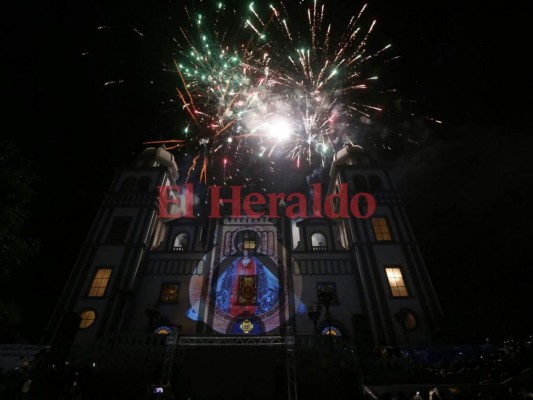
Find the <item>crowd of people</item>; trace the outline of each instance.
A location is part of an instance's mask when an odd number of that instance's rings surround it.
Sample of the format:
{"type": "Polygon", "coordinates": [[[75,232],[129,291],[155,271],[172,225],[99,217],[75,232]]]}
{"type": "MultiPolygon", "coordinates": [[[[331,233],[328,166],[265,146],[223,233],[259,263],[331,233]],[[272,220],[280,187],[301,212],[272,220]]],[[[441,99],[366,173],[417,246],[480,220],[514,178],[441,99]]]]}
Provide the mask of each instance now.
{"type": "Polygon", "coordinates": [[[480,346],[478,352],[468,354],[459,348],[454,348],[454,353],[435,362],[421,362],[408,351],[401,354],[416,363],[422,364],[428,373],[435,378],[437,382],[472,383],[500,383],[519,375],[528,368],[533,367],[533,338],[529,338],[523,341],[508,340],[498,345],[494,345],[488,342],[484,346],[480,346]]]}
{"type": "Polygon", "coordinates": [[[383,394],[379,399],[388,400],[405,400],[409,399],[424,400],[455,399],[467,400],[471,399],[482,400],[507,399],[533,399],[533,336],[521,341],[508,340],[498,344],[494,344],[487,340],[485,344],[473,346],[448,346],[421,348],[388,348],[380,350],[381,359],[395,363],[389,383],[404,384],[413,387],[424,382],[435,384],[442,389],[429,396],[431,392],[421,390],[410,393],[383,394]]]}
{"type": "MultiPolygon", "coordinates": [[[[431,357],[421,357],[422,352],[404,348],[388,348],[382,356],[401,361],[406,365],[416,366],[417,380],[403,383],[428,382],[447,389],[433,392],[421,391],[408,395],[400,393],[383,395],[379,399],[414,400],[467,399],[533,399],[533,336],[523,341],[509,340],[499,345],[488,343],[479,347],[477,352],[462,353],[460,346],[450,347],[448,353],[440,353],[440,358],[428,361],[431,357]]],[[[111,381],[108,375],[102,373],[95,364],[86,366],[82,369],[74,368],[67,362],[55,363],[47,348],[30,360],[22,359],[16,367],[0,371],[0,399],[26,400],[51,399],[71,400],[111,398],[105,394],[123,392],[128,388],[121,387],[117,381],[111,381]]]]}
{"type": "Polygon", "coordinates": [[[101,379],[105,376],[101,374],[96,369],[89,367],[82,369],[72,367],[68,361],[56,365],[47,348],[30,360],[22,358],[16,367],[0,371],[0,399],[19,400],[65,400],[96,399],[101,398],[98,393],[106,383],[101,379]]]}

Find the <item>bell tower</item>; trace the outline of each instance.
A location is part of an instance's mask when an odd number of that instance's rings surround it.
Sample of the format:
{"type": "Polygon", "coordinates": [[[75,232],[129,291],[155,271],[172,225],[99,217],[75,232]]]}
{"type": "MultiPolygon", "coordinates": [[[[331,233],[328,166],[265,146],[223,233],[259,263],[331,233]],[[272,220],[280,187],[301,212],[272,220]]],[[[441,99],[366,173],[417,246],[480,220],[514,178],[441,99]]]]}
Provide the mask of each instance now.
{"type": "Polygon", "coordinates": [[[49,328],[44,340],[49,343],[65,341],[78,345],[90,343],[101,337],[111,337],[120,330],[125,321],[135,289],[142,275],[141,267],[147,254],[164,235],[165,223],[159,216],[159,187],[174,185],[178,177],[178,169],[173,155],[162,148],[147,148],[137,158],[133,166],[118,169],[83,245],[70,276],[49,324],[49,328]],[[72,329],[74,337],[66,338],[62,337],[67,316],[78,315],[77,321],[70,317],[70,324],[78,324],[72,329]]]}
{"type": "Polygon", "coordinates": [[[401,200],[394,188],[390,178],[386,171],[378,167],[360,146],[347,145],[335,155],[330,172],[329,194],[339,190],[340,184],[347,184],[351,196],[361,192],[371,193],[376,200],[376,209],[373,215],[365,219],[351,217],[338,220],[339,239],[343,247],[351,252],[355,274],[357,293],[361,307],[361,315],[354,317],[354,331],[358,330],[357,324],[364,321],[371,333],[375,345],[402,345],[427,344],[432,342],[434,333],[438,331],[441,309],[401,200]]]}

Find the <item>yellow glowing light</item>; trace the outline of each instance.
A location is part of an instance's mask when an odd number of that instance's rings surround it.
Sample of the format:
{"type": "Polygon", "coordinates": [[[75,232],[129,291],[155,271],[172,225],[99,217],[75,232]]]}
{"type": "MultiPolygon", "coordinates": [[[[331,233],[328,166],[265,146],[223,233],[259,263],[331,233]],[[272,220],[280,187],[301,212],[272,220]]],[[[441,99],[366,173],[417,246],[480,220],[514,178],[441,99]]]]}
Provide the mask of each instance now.
{"type": "Polygon", "coordinates": [[[290,124],[288,120],[284,118],[276,118],[266,124],[266,130],[269,137],[274,139],[278,141],[284,141],[288,139],[292,133],[292,129],[290,124]]]}

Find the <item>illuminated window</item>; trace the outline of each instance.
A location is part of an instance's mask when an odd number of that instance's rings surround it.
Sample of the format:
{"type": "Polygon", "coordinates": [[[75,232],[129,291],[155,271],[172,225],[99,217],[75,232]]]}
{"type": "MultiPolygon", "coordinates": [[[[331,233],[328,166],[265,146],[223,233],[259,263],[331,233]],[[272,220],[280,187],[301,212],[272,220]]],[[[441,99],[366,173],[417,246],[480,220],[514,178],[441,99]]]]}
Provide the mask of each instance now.
{"type": "Polygon", "coordinates": [[[408,296],[409,294],[400,268],[396,267],[385,268],[392,296],[395,297],[401,297],[408,296]]]}
{"type": "Polygon", "coordinates": [[[155,329],[154,334],[159,335],[167,335],[171,333],[172,331],[172,329],[168,326],[162,325],[155,329]]]}
{"type": "Polygon", "coordinates": [[[246,239],[248,240],[244,240],[243,247],[243,249],[248,250],[252,250],[256,248],[256,244],[255,240],[250,240],[246,239]]]}
{"type": "Polygon", "coordinates": [[[387,221],[386,217],[379,217],[375,218],[372,218],[372,225],[376,240],[379,241],[391,241],[392,239],[389,227],[387,221]]]}
{"type": "Polygon", "coordinates": [[[99,268],[97,271],[95,276],[93,280],[91,288],[89,292],[89,297],[103,297],[110,278],[111,272],[111,268],[99,268]]]}
{"type": "Polygon", "coordinates": [[[245,230],[247,231],[242,231],[238,232],[235,238],[236,249],[240,252],[245,250],[249,252],[249,254],[253,254],[258,248],[259,242],[259,238],[256,232],[249,230],[245,230]]]}
{"type": "Polygon", "coordinates": [[[177,235],[174,241],[173,251],[182,252],[182,251],[186,251],[188,249],[189,241],[189,234],[185,232],[182,232],[177,235]]]}
{"type": "Polygon", "coordinates": [[[163,303],[176,303],[178,299],[179,287],[179,283],[164,283],[161,290],[160,301],[163,303]]]}
{"type": "Polygon", "coordinates": [[[80,329],[84,329],[88,328],[93,325],[96,315],[94,311],[92,310],[84,310],[80,315],[81,319],[79,327],[80,329]]]}
{"type": "Polygon", "coordinates": [[[321,333],[321,334],[326,335],[338,336],[342,336],[341,330],[338,328],[334,326],[328,326],[324,327],[321,333]]]}
{"type": "Polygon", "coordinates": [[[317,233],[312,234],[311,239],[312,250],[315,251],[322,251],[327,250],[327,241],[325,235],[319,232],[315,232],[317,233]]]}

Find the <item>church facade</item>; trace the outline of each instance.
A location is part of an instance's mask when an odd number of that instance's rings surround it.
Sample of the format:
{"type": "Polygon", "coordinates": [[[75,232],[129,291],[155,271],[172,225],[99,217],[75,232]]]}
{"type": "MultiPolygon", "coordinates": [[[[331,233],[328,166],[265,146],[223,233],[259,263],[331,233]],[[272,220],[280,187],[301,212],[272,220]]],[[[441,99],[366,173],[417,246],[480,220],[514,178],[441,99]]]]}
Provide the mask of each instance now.
{"type": "MultiPolygon", "coordinates": [[[[161,148],[147,148],[130,167],[118,170],[91,228],[49,325],[46,341],[50,343],[69,342],[69,354],[97,358],[110,365],[113,349],[132,359],[139,357],[156,370],[164,358],[164,346],[156,351],[151,345],[177,329],[181,338],[178,343],[203,339],[197,347],[210,345],[224,353],[222,338],[265,340],[290,337],[302,359],[313,353],[314,344],[348,344],[360,353],[369,352],[378,347],[424,345],[432,343],[439,329],[440,307],[401,201],[386,171],[376,166],[360,147],[348,145],[337,153],[331,167],[328,194],[338,193],[344,184],[350,195],[369,192],[376,201],[375,212],[368,218],[307,218],[291,219],[283,216],[284,200],[275,204],[281,218],[233,216],[227,211],[217,219],[199,215],[175,218],[178,201],[162,202],[162,187],[173,187],[178,178],[178,168],[172,154],[161,148]],[[175,209],[161,213],[161,204],[175,209]],[[134,344],[133,354],[123,349],[134,344]]],[[[271,359],[276,371],[295,361],[282,352],[283,363],[278,356],[271,359]]],[[[196,360],[214,355],[201,355],[199,347],[192,357],[190,350],[181,359],[196,360]]],[[[315,364],[311,361],[298,366],[298,379],[315,364]]],[[[164,194],[185,202],[187,194],[169,190],[164,194]]]]}

